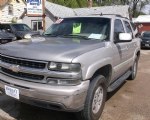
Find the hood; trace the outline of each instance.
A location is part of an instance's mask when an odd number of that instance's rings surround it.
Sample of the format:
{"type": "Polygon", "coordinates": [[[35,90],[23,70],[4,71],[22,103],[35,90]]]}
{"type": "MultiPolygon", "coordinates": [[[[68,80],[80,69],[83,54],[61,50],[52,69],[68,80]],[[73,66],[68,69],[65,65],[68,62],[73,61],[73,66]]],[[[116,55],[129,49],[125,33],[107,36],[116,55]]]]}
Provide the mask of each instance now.
{"type": "Polygon", "coordinates": [[[75,38],[61,38],[51,37],[47,38],[41,37],[37,37],[35,38],[30,39],[32,40],[28,40],[26,39],[17,41],[3,45],[0,46],[0,53],[3,54],[10,56],[12,56],[22,58],[32,59],[46,61],[66,62],[68,62],[70,63],[73,59],[74,58],[80,55],[95,49],[97,49],[105,46],[105,42],[101,42],[96,40],[82,40],[75,38]]]}
{"type": "Polygon", "coordinates": [[[0,39],[11,39],[15,37],[13,34],[7,32],[1,31],[0,32],[0,39]]]}
{"type": "Polygon", "coordinates": [[[150,41],[150,37],[142,37],[142,40],[146,41],[150,41]]]}
{"type": "Polygon", "coordinates": [[[29,34],[32,36],[37,35],[41,34],[40,33],[39,31],[16,31],[16,36],[19,37],[24,38],[24,35],[29,34]]]}

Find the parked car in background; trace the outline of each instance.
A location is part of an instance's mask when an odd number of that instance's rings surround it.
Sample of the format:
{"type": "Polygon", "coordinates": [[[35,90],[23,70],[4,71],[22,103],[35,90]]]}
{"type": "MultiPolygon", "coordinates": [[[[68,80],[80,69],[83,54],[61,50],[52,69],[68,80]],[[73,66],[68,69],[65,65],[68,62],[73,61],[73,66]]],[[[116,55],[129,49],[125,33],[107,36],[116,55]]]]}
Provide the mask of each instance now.
{"type": "Polygon", "coordinates": [[[143,33],[141,37],[142,41],[141,39],[141,48],[150,48],[150,31],[147,31],[143,32],[143,33]]]}
{"type": "Polygon", "coordinates": [[[14,41],[15,40],[16,40],[15,34],[14,36],[13,34],[6,32],[8,31],[0,30],[0,44],[2,44],[14,41]]]}
{"type": "Polygon", "coordinates": [[[37,31],[33,31],[30,27],[25,24],[19,23],[6,23],[4,24],[0,24],[0,28],[1,30],[5,30],[10,33],[14,34],[18,40],[21,39],[23,39],[26,34],[28,34],[32,36],[35,36],[40,34],[41,33],[37,31]]]}

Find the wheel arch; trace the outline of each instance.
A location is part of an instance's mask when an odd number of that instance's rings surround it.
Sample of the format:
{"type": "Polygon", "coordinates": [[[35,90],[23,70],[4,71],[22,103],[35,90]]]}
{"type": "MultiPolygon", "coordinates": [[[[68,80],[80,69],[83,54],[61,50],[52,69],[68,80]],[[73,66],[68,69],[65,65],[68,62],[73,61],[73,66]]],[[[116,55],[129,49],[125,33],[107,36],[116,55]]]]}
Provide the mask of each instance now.
{"type": "Polygon", "coordinates": [[[140,51],[137,51],[136,56],[137,54],[138,60],[140,57],[140,53],[141,55],[140,51]]]}
{"type": "Polygon", "coordinates": [[[91,80],[97,76],[100,75],[104,76],[106,80],[107,85],[108,84],[111,78],[112,74],[112,68],[111,64],[106,64],[108,65],[105,65],[96,70],[91,79],[91,80]]]}

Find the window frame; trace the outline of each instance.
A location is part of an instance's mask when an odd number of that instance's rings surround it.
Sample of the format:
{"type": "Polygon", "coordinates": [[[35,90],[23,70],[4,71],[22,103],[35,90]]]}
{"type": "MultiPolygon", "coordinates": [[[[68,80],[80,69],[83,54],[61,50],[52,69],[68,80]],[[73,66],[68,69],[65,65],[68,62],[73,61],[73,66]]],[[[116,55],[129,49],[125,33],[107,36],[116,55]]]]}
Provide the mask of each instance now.
{"type": "Polygon", "coordinates": [[[43,21],[41,20],[31,20],[31,29],[34,30],[33,27],[34,29],[33,24],[36,23],[36,30],[35,31],[43,30],[44,29],[39,29],[39,25],[38,27],[40,21],[42,24],[41,28],[42,26],[43,28],[43,21]]]}
{"type": "Polygon", "coordinates": [[[123,20],[124,26],[127,34],[128,33],[132,33],[133,31],[133,29],[130,23],[131,22],[129,22],[125,20],[123,20]],[[126,24],[126,22],[129,26],[131,31],[129,32],[127,27],[126,24]]]}

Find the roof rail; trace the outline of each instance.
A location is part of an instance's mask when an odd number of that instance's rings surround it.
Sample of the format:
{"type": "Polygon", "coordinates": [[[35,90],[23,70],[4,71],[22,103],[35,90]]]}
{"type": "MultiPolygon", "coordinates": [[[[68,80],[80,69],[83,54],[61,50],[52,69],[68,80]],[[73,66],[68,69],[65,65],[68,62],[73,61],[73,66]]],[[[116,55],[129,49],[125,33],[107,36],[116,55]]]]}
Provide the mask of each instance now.
{"type": "Polygon", "coordinates": [[[99,14],[95,13],[97,14],[89,14],[92,15],[101,15],[99,16],[106,15],[114,15],[118,17],[123,17],[121,15],[117,14],[107,14],[99,13],[101,14],[97,13],[99,14]]]}
{"type": "Polygon", "coordinates": [[[126,17],[124,17],[119,14],[105,14],[102,13],[98,14],[89,14],[92,15],[101,15],[99,16],[108,15],[113,15],[117,17],[119,17],[129,19],[126,17]]]}

